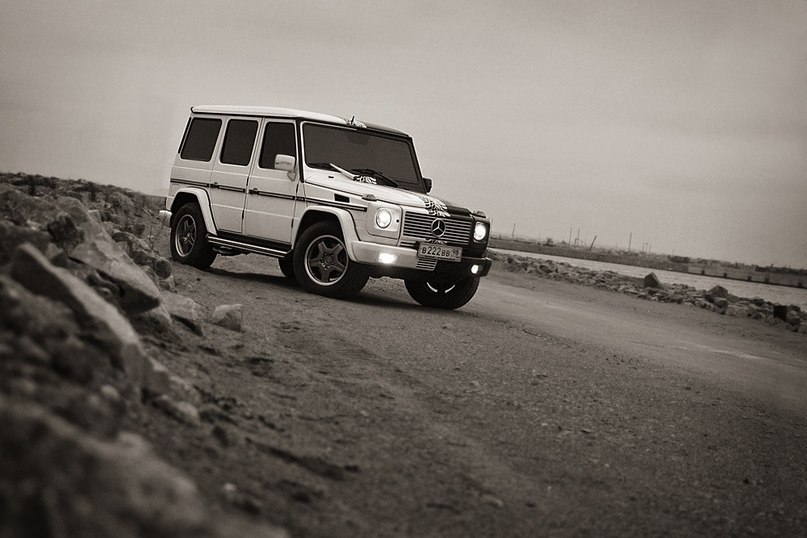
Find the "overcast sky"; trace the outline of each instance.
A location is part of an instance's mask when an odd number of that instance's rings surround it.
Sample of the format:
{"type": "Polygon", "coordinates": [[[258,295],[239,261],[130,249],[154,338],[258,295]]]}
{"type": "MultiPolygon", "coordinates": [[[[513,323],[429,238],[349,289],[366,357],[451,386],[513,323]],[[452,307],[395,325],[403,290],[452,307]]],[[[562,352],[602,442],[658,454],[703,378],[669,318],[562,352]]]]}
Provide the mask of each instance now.
{"type": "Polygon", "coordinates": [[[170,167],[192,104],[252,104],[313,110],[392,126],[413,135],[424,174],[435,179],[434,194],[488,213],[496,232],[521,235],[568,239],[570,229],[587,242],[625,247],[632,232],[634,250],[649,242],[655,251],[755,263],[807,267],[807,1],[735,0],[452,2],[383,1],[322,2],[220,1],[0,1],[0,170],[38,173],[118,184],[153,194],[166,194],[170,167]]]}

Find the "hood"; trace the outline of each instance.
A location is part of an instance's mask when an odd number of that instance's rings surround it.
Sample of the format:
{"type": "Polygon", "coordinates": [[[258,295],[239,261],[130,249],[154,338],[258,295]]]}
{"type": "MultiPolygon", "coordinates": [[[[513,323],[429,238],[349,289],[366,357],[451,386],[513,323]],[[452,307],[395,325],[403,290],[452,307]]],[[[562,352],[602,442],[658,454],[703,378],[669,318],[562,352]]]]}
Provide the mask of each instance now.
{"type": "Polygon", "coordinates": [[[304,182],[335,190],[361,197],[369,194],[375,196],[377,200],[403,206],[425,209],[431,214],[446,217],[452,215],[471,215],[470,211],[466,208],[449,203],[433,196],[391,187],[384,185],[376,185],[351,180],[338,173],[308,174],[304,182]]]}

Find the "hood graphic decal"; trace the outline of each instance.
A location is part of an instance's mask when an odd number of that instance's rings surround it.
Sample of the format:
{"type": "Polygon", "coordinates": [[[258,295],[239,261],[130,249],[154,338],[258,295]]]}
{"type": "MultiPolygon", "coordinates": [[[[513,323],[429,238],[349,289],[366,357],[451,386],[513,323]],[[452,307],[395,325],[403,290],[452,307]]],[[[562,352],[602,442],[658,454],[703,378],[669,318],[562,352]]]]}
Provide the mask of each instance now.
{"type": "Polygon", "coordinates": [[[447,206],[443,202],[438,199],[416,193],[412,193],[422,200],[425,208],[430,215],[442,217],[446,218],[450,217],[447,206]]]}

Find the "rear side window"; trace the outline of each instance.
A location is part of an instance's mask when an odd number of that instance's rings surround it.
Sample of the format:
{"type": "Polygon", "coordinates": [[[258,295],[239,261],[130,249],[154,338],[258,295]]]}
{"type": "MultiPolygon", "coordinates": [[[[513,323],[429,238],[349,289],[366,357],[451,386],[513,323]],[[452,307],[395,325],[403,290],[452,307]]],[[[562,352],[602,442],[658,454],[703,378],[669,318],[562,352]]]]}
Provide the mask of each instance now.
{"type": "Polygon", "coordinates": [[[226,164],[239,165],[247,165],[250,161],[259,122],[250,120],[230,120],[228,123],[221,154],[221,162],[226,164]]]}
{"type": "Polygon", "coordinates": [[[188,130],[180,155],[182,159],[201,161],[208,161],[211,159],[220,129],[222,123],[220,119],[204,118],[193,118],[190,123],[188,130]]]}
{"type": "Polygon", "coordinates": [[[291,123],[267,122],[265,129],[262,147],[259,162],[259,167],[266,169],[273,169],[276,156],[280,154],[288,155],[296,157],[295,126],[291,123]]]}

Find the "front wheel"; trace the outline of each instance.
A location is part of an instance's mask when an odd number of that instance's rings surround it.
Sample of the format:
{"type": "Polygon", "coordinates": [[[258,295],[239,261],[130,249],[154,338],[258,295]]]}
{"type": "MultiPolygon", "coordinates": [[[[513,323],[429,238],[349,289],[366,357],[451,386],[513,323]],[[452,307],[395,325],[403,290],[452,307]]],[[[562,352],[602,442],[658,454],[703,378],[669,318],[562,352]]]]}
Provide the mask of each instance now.
{"type": "Polygon", "coordinates": [[[413,299],[422,305],[435,308],[456,309],[468,303],[475,294],[479,285],[479,277],[459,277],[448,275],[435,275],[424,281],[414,280],[405,280],[405,285],[408,292],[413,299]]]}
{"type": "Polygon", "coordinates": [[[181,206],[172,220],[170,244],[172,258],[176,261],[202,269],[208,268],[217,256],[206,239],[207,233],[202,214],[198,204],[190,202],[181,206]]]}
{"type": "Polygon", "coordinates": [[[302,233],[295,248],[293,261],[294,273],[301,287],[309,292],[336,298],[346,298],[356,295],[365,285],[369,277],[369,273],[366,267],[349,259],[340,227],[336,223],[321,222],[311,226],[302,233]]]}

